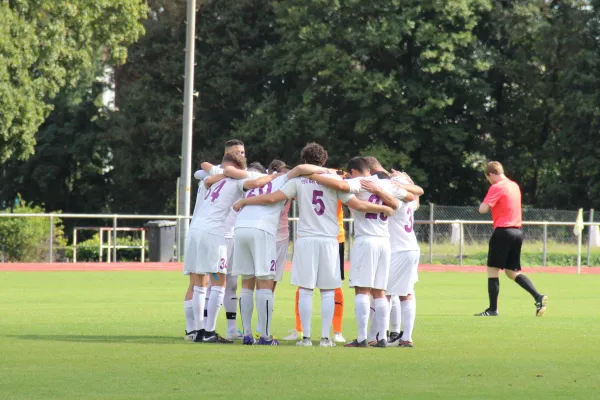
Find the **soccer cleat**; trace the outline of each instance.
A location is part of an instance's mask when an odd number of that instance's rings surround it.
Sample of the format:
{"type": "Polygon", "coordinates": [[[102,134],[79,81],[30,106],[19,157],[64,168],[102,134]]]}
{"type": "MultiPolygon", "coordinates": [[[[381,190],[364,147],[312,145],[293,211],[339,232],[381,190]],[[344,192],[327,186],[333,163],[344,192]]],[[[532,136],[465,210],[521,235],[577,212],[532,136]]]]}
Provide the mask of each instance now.
{"type": "Polygon", "coordinates": [[[212,343],[227,344],[231,344],[234,342],[231,340],[227,340],[229,339],[224,338],[215,332],[209,332],[211,333],[206,332],[203,339],[203,343],[212,343]]]}
{"type": "Polygon", "coordinates": [[[367,342],[368,346],[373,346],[377,343],[377,339],[372,339],[374,340],[368,340],[367,342]]]}
{"type": "Polygon", "coordinates": [[[237,331],[231,332],[228,331],[226,334],[225,338],[228,340],[239,340],[243,338],[244,336],[238,329],[237,331]]]}
{"type": "Polygon", "coordinates": [[[398,347],[410,347],[410,348],[414,347],[414,345],[412,341],[408,341],[400,340],[398,342],[398,347]]]}
{"type": "Polygon", "coordinates": [[[205,335],[205,330],[203,329],[199,331],[196,331],[196,334],[193,341],[196,343],[202,343],[205,335]]]}
{"type": "Polygon", "coordinates": [[[335,347],[336,345],[331,339],[327,338],[321,338],[320,343],[320,347],[335,347]]]}
{"type": "Polygon", "coordinates": [[[368,344],[366,339],[360,342],[356,339],[351,342],[343,346],[346,347],[360,347],[364,348],[368,347],[368,344]]]}
{"type": "Polygon", "coordinates": [[[537,302],[535,303],[536,309],[536,316],[540,316],[540,317],[545,315],[548,298],[546,295],[541,295],[537,302]]]}
{"type": "Polygon", "coordinates": [[[397,332],[390,332],[390,334],[388,340],[388,344],[393,344],[398,341],[401,337],[401,334],[397,332]]]}
{"type": "Polygon", "coordinates": [[[267,338],[261,337],[258,343],[257,342],[258,345],[271,346],[279,346],[279,341],[273,338],[273,336],[270,336],[270,338],[267,338]]]}
{"type": "Polygon", "coordinates": [[[497,311],[489,310],[491,309],[486,309],[486,310],[480,313],[476,314],[473,315],[475,316],[499,316],[499,314],[497,311]]]}
{"type": "Polygon", "coordinates": [[[289,331],[290,334],[282,339],[285,341],[294,341],[298,340],[302,338],[302,332],[294,329],[293,329],[289,331]]]}
{"type": "Polygon", "coordinates": [[[312,347],[313,345],[311,339],[308,337],[303,337],[303,339],[297,342],[296,345],[296,346],[307,347],[312,347]]]}
{"type": "Polygon", "coordinates": [[[198,331],[194,331],[188,332],[186,331],[185,333],[184,340],[188,341],[192,341],[193,342],[196,336],[197,332],[198,331]]]}
{"type": "Polygon", "coordinates": [[[346,343],[346,339],[343,336],[341,332],[336,332],[338,333],[334,333],[333,338],[333,342],[336,343],[346,343]]]}
{"type": "Polygon", "coordinates": [[[387,348],[388,346],[387,340],[385,338],[377,341],[374,342],[376,343],[369,345],[372,347],[387,348]]]}
{"type": "Polygon", "coordinates": [[[243,339],[242,344],[245,345],[252,345],[256,344],[256,340],[251,336],[244,336],[243,339]]]}

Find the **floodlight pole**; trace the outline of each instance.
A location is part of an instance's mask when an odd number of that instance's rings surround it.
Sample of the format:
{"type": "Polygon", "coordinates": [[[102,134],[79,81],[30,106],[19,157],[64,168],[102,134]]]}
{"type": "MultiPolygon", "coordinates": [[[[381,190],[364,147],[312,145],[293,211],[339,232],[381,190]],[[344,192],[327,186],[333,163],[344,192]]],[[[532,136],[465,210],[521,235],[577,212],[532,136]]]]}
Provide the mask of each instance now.
{"type": "Polygon", "coordinates": [[[187,0],[187,16],[186,39],[184,101],[183,126],[181,163],[181,178],[179,188],[179,215],[187,218],[179,219],[180,229],[180,241],[182,248],[179,252],[179,256],[181,256],[185,247],[185,240],[189,224],[191,193],[191,170],[192,148],[193,118],[194,73],[195,55],[195,37],[196,15],[196,0],[187,0]]]}

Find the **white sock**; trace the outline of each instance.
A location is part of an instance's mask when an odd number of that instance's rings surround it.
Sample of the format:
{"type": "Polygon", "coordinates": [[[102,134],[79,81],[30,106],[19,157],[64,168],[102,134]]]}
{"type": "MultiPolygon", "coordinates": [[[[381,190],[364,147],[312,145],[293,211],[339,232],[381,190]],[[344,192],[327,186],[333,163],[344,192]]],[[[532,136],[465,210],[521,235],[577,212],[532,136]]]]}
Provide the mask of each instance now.
{"type": "Polygon", "coordinates": [[[373,321],[377,327],[379,334],[377,338],[379,340],[387,338],[386,333],[389,323],[389,303],[386,297],[375,299],[374,303],[375,307],[375,320],[373,321]]]}
{"type": "Polygon", "coordinates": [[[330,332],[334,314],[335,305],[334,294],[334,290],[328,290],[324,291],[321,291],[321,307],[322,329],[321,338],[330,338],[330,332]]]}
{"type": "Polygon", "coordinates": [[[406,341],[412,341],[412,334],[414,326],[416,315],[416,306],[414,300],[406,300],[401,302],[402,314],[402,320],[403,334],[401,340],[406,341]]]}
{"type": "Polygon", "coordinates": [[[228,275],[226,277],[226,285],[224,301],[224,305],[226,313],[228,327],[227,330],[228,333],[233,333],[237,332],[236,320],[237,314],[238,296],[237,298],[238,276],[228,275]]]}
{"type": "Polygon", "coordinates": [[[305,289],[300,287],[299,302],[299,312],[303,330],[303,334],[306,338],[311,336],[311,325],[313,302],[313,290],[305,289]]]}
{"type": "Polygon", "coordinates": [[[193,330],[201,330],[205,328],[205,320],[204,316],[205,302],[205,298],[206,288],[204,287],[194,286],[193,291],[192,305],[194,320],[195,325],[193,330]]]}
{"type": "Polygon", "coordinates": [[[261,336],[265,338],[270,338],[272,325],[273,305],[274,303],[272,290],[268,289],[258,289],[256,297],[256,304],[258,315],[259,328],[261,336]]]}
{"type": "Polygon", "coordinates": [[[204,317],[206,320],[207,316],[207,311],[209,299],[211,291],[211,286],[210,280],[206,289],[205,295],[204,312],[204,317]]]}
{"type": "Polygon", "coordinates": [[[186,322],[186,332],[191,332],[195,330],[194,312],[193,309],[193,301],[191,300],[185,300],[184,303],[184,307],[186,322]]]}
{"type": "Polygon", "coordinates": [[[368,341],[376,340],[378,333],[378,327],[376,321],[376,308],[374,304],[374,300],[371,296],[370,300],[369,323],[368,335],[367,336],[368,341]]]}
{"type": "Polygon", "coordinates": [[[214,332],[216,328],[216,323],[219,312],[223,304],[224,295],[225,289],[221,286],[212,286],[207,308],[206,331],[209,332],[214,332]]]}
{"type": "Polygon", "coordinates": [[[392,296],[391,299],[390,323],[391,327],[390,328],[391,332],[400,333],[401,315],[401,310],[400,301],[398,296],[392,296]]]}
{"type": "Polygon", "coordinates": [[[369,316],[369,311],[370,305],[369,296],[364,294],[359,294],[355,296],[355,315],[357,323],[358,332],[357,337],[358,342],[361,342],[367,338],[367,327],[369,316]]]}
{"type": "Polygon", "coordinates": [[[242,288],[239,300],[239,306],[241,315],[243,330],[245,336],[252,336],[252,319],[254,304],[254,292],[252,289],[248,289],[242,288]]]}

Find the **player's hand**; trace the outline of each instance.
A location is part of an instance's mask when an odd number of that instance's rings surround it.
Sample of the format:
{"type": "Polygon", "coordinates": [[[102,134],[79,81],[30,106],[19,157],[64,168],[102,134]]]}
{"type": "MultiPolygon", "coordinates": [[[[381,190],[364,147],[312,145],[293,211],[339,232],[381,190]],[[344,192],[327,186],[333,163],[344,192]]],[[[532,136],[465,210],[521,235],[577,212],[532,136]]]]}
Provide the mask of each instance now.
{"type": "Polygon", "coordinates": [[[376,193],[380,190],[379,186],[370,180],[364,179],[360,181],[361,185],[362,188],[367,191],[371,193],[376,193]]]}
{"type": "Polygon", "coordinates": [[[407,180],[409,183],[414,185],[414,183],[410,176],[404,172],[397,171],[393,169],[392,168],[392,172],[393,172],[391,176],[394,177],[399,177],[399,178],[407,180]]]}
{"type": "Polygon", "coordinates": [[[234,211],[239,212],[245,205],[244,199],[237,201],[233,206],[234,211]]]}
{"type": "Polygon", "coordinates": [[[391,207],[385,206],[384,216],[385,214],[388,218],[389,217],[393,215],[395,211],[391,207]]]}

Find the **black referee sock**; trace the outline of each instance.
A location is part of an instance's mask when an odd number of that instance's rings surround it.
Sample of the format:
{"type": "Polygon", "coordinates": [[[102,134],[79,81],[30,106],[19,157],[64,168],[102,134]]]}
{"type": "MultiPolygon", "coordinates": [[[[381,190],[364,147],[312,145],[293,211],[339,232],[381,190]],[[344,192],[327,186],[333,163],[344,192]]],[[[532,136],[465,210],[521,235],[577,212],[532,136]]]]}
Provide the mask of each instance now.
{"type": "Polygon", "coordinates": [[[499,278],[488,278],[488,284],[489,306],[489,310],[493,311],[497,311],[497,304],[499,292],[500,283],[499,282],[499,278]]]}
{"type": "Polygon", "coordinates": [[[536,301],[538,300],[541,295],[538,292],[528,277],[522,274],[521,274],[516,277],[515,282],[520,285],[520,286],[531,294],[536,301]]]}

